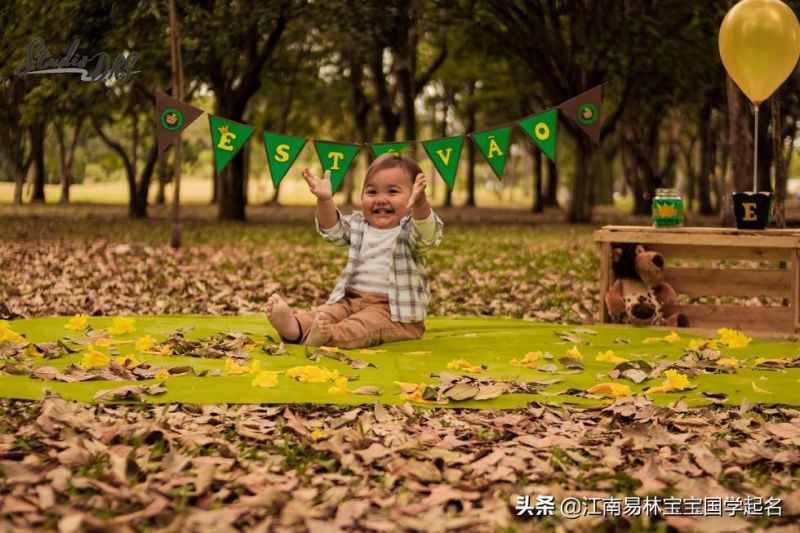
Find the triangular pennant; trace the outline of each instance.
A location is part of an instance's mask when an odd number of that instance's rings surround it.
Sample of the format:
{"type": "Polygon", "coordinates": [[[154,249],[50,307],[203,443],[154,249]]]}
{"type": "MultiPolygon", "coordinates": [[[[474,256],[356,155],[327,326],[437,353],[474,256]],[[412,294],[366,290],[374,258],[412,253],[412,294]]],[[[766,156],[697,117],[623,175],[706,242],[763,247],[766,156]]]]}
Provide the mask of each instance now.
{"type": "Polygon", "coordinates": [[[562,113],[587,133],[595,144],[600,144],[600,130],[602,123],[601,111],[602,89],[602,84],[601,84],[578,95],[562,103],[560,106],[562,113]]]}
{"type": "Polygon", "coordinates": [[[360,149],[360,145],[323,141],[314,141],[315,148],[317,152],[322,168],[330,171],[331,188],[334,193],[338,190],[342,183],[347,172],[360,149]]]}
{"type": "Polygon", "coordinates": [[[527,117],[518,121],[517,124],[535,144],[551,161],[556,162],[556,142],[557,120],[557,109],[553,108],[538,114],[527,117]]]}
{"type": "Polygon", "coordinates": [[[463,136],[457,136],[448,138],[436,139],[422,142],[423,148],[444,180],[447,184],[449,189],[453,189],[460,156],[462,150],[464,138],[463,136]]]}
{"type": "Polygon", "coordinates": [[[370,144],[370,148],[374,156],[378,157],[388,152],[392,152],[400,154],[403,154],[411,150],[411,142],[393,142],[389,143],[384,143],[370,144]]]}
{"type": "Polygon", "coordinates": [[[211,115],[209,116],[212,141],[212,145],[214,153],[217,171],[221,172],[245,144],[252,134],[254,130],[248,126],[226,119],[211,115]]]}
{"type": "Polygon", "coordinates": [[[268,164],[273,184],[277,188],[281,181],[293,164],[306,142],[306,139],[285,135],[278,134],[266,131],[264,134],[264,141],[268,164]]]}
{"type": "Polygon", "coordinates": [[[498,178],[502,179],[506,158],[507,160],[511,128],[509,127],[503,127],[472,134],[473,139],[481,152],[498,178]]]}
{"type": "Polygon", "coordinates": [[[205,112],[168,95],[159,90],[155,91],[156,102],[157,136],[158,155],[160,156],[170,145],[179,134],[205,112]]]}

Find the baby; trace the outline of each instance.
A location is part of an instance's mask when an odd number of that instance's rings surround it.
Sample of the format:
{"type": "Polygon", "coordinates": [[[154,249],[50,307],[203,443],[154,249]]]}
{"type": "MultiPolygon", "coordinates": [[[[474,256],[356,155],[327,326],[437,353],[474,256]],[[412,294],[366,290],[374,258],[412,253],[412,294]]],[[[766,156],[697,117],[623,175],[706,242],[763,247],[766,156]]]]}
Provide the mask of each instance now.
{"type": "Polygon", "coordinates": [[[361,198],[361,209],[344,217],[335,206],[328,171],[320,179],[305,169],[302,173],[312,194],[317,197],[316,220],[317,229],[324,240],[340,246],[349,246],[348,262],[326,304],[311,311],[295,311],[277,293],[271,296],[267,305],[267,317],[284,341],[312,346],[334,346],[348,349],[369,347],[382,343],[421,338],[425,330],[424,322],[430,297],[425,254],[442,241],[443,222],[433,212],[425,194],[427,179],[416,162],[407,156],[389,153],[376,158],[367,171],[361,198]]]}

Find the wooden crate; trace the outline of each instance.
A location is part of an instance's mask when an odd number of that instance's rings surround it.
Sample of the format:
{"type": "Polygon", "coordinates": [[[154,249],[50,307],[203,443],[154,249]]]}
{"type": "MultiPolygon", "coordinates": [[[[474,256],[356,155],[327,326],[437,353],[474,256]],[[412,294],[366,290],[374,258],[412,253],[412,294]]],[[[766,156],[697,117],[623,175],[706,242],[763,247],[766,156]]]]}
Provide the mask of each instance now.
{"type": "Polygon", "coordinates": [[[779,306],[756,306],[709,304],[695,304],[679,305],[678,310],[687,316],[691,327],[706,328],[730,327],[735,329],[796,334],[800,332],[800,230],[738,230],[730,228],[655,228],[647,226],[605,226],[593,233],[600,257],[600,301],[599,322],[611,322],[605,307],[604,295],[614,281],[611,253],[611,243],[642,243],[647,249],[663,253],[667,263],[666,280],[678,294],[694,297],[769,297],[784,302],[779,306]],[[671,266],[677,259],[750,260],[769,262],[770,267],[745,269],[735,268],[683,267],[671,266]]]}

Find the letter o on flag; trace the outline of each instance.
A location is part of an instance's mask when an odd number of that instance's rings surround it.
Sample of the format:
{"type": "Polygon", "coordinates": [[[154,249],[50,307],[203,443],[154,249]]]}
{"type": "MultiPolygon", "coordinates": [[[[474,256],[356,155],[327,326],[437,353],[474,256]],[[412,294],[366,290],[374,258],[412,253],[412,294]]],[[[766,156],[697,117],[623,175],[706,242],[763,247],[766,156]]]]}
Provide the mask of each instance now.
{"type": "Polygon", "coordinates": [[[534,134],[536,138],[542,141],[548,139],[550,135],[550,131],[548,126],[545,123],[541,122],[535,125],[534,130],[534,134]]]}

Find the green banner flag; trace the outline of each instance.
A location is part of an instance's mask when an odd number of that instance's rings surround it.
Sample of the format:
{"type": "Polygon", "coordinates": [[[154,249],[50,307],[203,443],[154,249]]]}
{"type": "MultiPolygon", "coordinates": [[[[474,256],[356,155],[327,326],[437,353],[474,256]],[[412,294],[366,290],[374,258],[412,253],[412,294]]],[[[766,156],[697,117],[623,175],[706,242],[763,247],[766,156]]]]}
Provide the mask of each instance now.
{"type": "Polygon", "coordinates": [[[360,145],[323,141],[314,141],[315,148],[317,152],[322,168],[330,171],[331,188],[334,193],[338,190],[342,183],[347,172],[360,149],[360,145]]]}
{"type": "Polygon", "coordinates": [[[495,129],[472,134],[472,138],[489,164],[493,171],[500,180],[503,176],[504,167],[508,154],[508,150],[511,128],[507,126],[495,129]]]}
{"type": "Polygon", "coordinates": [[[601,106],[603,85],[601,84],[578,95],[562,103],[560,106],[562,113],[570,120],[587,133],[595,144],[600,145],[600,130],[602,125],[601,106]]]}
{"type": "Polygon", "coordinates": [[[556,142],[557,120],[558,109],[554,108],[538,114],[527,117],[518,121],[517,124],[535,144],[551,161],[556,162],[556,142]]]}
{"type": "Polygon", "coordinates": [[[385,143],[371,144],[370,148],[374,156],[378,157],[386,153],[391,152],[402,154],[409,152],[411,149],[411,142],[394,142],[390,143],[385,143]]]}
{"type": "Polygon", "coordinates": [[[422,143],[423,148],[444,180],[447,184],[449,189],[452,190],[454,185],[455,179],[457,173],[459,160],[463,145],[464,137],[461,136],[437,139],[426,141],[422,143]]]}
{"type": "Polygon", "coordinates": [[[216,168],[218,172],[222,171],[245,144],[252,134],[254,130],[246,125],[222,118],[209,115],[212,143],[216,164],[216,168]]]}
{"type": "Polygon", "coordinates": [[[264,142],[268,164],[273,184],[277,188],[283,178],[289,170],[300,153],[306,142],[306,139],[285,135],[278,134],[266,131],[264,134],[264,142]]]}

